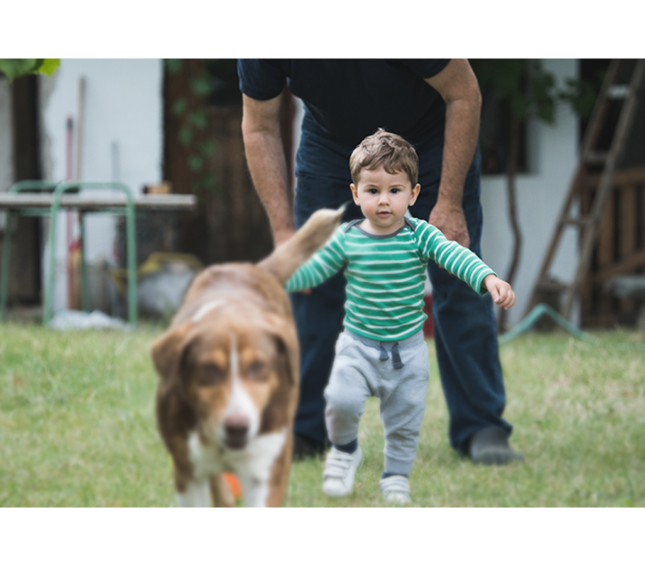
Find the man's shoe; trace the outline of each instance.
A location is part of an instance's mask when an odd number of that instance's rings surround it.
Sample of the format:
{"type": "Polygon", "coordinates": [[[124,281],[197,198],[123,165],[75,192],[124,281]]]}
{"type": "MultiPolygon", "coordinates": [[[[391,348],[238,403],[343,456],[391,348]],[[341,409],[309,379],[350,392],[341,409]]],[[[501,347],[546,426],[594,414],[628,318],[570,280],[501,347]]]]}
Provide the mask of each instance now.
{"type": "Polygon", "coordinates": [[[507,464],[513,461],[522,461],[524,457],[510,448],[508,440],[508,433],[502,429],[497,427],[486,427],[474,434],[470,442],[468,455],[474,463],[489,465],[502,465],[507,464]]]}
{"type": "Polygon", "coordinates": [[[293,460],[300,461],[309,458],[317,458],[324,455],[328,447],[327,443],[320,442],[298,434],[294,434],[293,460]]]}
{"type": "Polygon", "coordinates": [[[360,446],[351,454],[337,450],[333,446],[326,458],[325,469],[323,475],[323,492],[327,495],[333,497],[341,497],[350,493],[353,487],[354,479],[356,471],[362,459],[362,452],[360,446]]]}
{"type": "Polygon", "coordinates": [[[393,475],[379,481],[379,486],[387,503],[402,504],[411,503],[412,499],[411,499],[409,482],[407,477],[400,475],[393,475]]]}

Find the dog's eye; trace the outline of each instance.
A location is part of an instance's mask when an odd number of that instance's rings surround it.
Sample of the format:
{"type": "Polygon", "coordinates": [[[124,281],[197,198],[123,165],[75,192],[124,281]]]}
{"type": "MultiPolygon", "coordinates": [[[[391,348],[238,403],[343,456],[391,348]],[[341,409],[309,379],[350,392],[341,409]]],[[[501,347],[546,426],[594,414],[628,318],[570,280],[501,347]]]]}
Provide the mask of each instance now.
{"type": "Polygon", "coordinates": [[[266,365],[263,361],[256,360],[250,364],[247,368],[246,373],[251,379],[258,380],[265,380],[267,375],[266,369],[266,365]]]}
{"type": "Polygon", "coordinates": [[[206,386],[215,385],[224,381],[226,376],[225,372],[221,368],[217,366],[212,364],[208,364],[201,367],[198,375],[198,381],[199,385],[206,386]]]}

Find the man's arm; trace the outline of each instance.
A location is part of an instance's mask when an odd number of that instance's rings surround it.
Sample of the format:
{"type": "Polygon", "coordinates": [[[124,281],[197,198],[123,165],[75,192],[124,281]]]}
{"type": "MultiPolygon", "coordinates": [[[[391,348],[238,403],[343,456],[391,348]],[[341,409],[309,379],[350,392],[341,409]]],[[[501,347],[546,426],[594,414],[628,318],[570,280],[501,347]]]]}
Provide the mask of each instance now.
{"type": "Polygon", "coordinates": [[[243,109],[242,130],[247,161],[254,185],[268,216],[276,246],[290,238],[295,232],[293,213],[288,193],[287,165],[280,132],[280,109],[282,94],[270,100],[260,101],[243,95],[243,109]]]}
{"type": "Polygon", "coordinates": [[[445,136],[442,163],[442,171],[437,202],[430,215],[429,222],[441,230],[448,239],[456,241],[465,247],[469,247],[470,241],[462,206],[463,190],[466,176],[474,155],[479,133],[481,102],[481,95],[477,79],[466,59],[453,59],[441,72],[425,81],[442,96],[446,104],[445,136]]]}

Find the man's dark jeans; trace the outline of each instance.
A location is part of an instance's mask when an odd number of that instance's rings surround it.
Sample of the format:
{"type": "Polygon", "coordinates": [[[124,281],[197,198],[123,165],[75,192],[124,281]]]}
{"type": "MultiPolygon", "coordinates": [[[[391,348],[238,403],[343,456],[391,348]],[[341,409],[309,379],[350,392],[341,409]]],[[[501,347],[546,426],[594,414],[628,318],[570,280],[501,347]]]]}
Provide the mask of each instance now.
{"type": "MultiPolygon", "coordinates": [[[[451,446],[461,454],[466,454],[471,436],[483,427],[496,426],[510,433],[512,427],[502,417],[505,404],[505,393],[499,355],[493,304],[490,296],[481,297],[460,280],[430,262],[429,271],[432,287],[435,344],[442,385],[450,416],[449,435],[451,446]]],[[[308,294],[296,293],[291,295],[301,348],[301,371],[300,398],[294,429],[295,433],[321,443],[327,439],[324,417],[325,404],[323,393],[328,381],[334,357],[335,342],[341,330],[344,315],[345,281],[343,274],[339,273],[308,294]]],[[[324,166],[324,152],[317,151],[316,175],[299,170],[296,200],[296,225],[300,227],[318,207],[336,208],[351,199],[349,169],[339,171],[338,165],[346,158],[337,153],[329,161],[327,170],[324,166]],[[335,164],[335,175],[319,175],[319,171],[332,171],[335,164]]],[[[413,216],[427,220],[436,201],[441,167],[441,148],[429,149],[417,146],[420,159],[420,196],[410,211],[413,216]]],[[[471,241],[470,249],[481,257],[482,210],[480,200],[480,181],[481,159],[478,150],[465,183],[463,205],[471,241]]],[[[363,217],[360,209],[352,204],[342,221],[363,217]]],[[[312,149],[305,144],[300,149],[299,160],[312,149]]]]}

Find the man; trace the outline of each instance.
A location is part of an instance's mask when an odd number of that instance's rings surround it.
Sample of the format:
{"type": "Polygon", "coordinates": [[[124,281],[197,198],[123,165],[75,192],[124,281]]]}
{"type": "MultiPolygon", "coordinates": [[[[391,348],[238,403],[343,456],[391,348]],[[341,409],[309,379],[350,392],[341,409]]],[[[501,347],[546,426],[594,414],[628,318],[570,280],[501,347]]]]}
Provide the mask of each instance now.
{"type": "MultiPolygon", "coordinates": [[[[284,241],[318,208],[336,208],[350,199],[349,155],[360,141],[380,127],[400,135],[413,144],[419,156],[419,181],[422,191],[410,212],[439,228],[448,237],[480,255],[482,216],[480,200],[481,161],[477,144],[481,101],[477,80],[467,60],[296,60],[238,60],[238,71],[243,99],[243,134],[247,159],[253,182],[268,214],[276,246],[284,241]],[[302,99],[305,108],[301,140],[297,155],[295,217],[289,203],[286,159],[281,141],[279,117],[282,93],[285,83],[293,94],[302,99]]],[[[479,463],[500,464],[522,458],[508,446],[512,426],[502,418],[505,397],[491,297],[481,298],[465,284],[432,264],[429,273],[433,288],[433,310],[436,348],[443,389],[450,415],[449,436],[453,449],[479,463]]],[[[294,429],[296,436],[295,457],[323,453],[328,443],[324,422],[325,404],[323,394],[333,362],[335,342],[343,326],[344,282],[342,272],[307,294],[293,294],[292,300],[302,351],[301,394],[294,429]]],[[[361,218],[359,207],[351,207],[343,220],[361,218]]]]}

